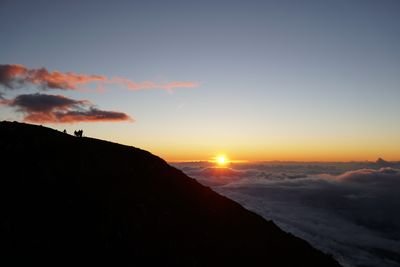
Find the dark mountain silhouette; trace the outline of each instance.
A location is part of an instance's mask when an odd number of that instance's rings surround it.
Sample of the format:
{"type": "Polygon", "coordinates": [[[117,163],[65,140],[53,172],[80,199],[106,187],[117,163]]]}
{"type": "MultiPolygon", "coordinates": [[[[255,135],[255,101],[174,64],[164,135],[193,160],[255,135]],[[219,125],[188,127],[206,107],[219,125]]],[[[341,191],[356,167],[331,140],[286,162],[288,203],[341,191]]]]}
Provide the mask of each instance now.
{"type": "Polygon", "coordinates": [[[393,165],[394,164],[392,164],[389,162],[381,158],[378,158],[375,162],[375,164],[381,167],[389,167],[393,165]]]}
{"type": "Polygon", "coordinates": [[[30,263],[50,264],[56,266],[65,263],[79,265],[83,263],[116,266],[322,266],[340,266],[333,258],[318,251],[302,240],[280,230],[273,222],[265,220],[258,215],[245,209],[238,204],[201,185],[161,159],[145,151],[136,148],[90,138],[79,138],[44,127],[12,122],[0,122],[1,180],[0,189],[1,265],[6,266],[30,263]]]}

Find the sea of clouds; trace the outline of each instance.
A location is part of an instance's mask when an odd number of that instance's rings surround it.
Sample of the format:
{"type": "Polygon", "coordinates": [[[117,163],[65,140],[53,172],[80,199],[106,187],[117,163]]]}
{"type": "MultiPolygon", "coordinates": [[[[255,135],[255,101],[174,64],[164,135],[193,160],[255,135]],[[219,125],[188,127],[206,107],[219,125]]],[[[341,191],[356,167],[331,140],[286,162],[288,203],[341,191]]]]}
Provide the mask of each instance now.
{"type": "Polygon", "coordinates": [[[210,188],[238,202],[247,208],[274,222],[284,230],[306,240],[315,247],[334,256],[344,266],[378,266],[389,267],[400,266],[400,163],[389,163],[382,160],[375,163],[367,162],[355,163],[292,163],[272,162],[252,164],[233,164],[225,168],[217,168],[206,162],[190,163],[178,163],[172,164],[210,188]]]}

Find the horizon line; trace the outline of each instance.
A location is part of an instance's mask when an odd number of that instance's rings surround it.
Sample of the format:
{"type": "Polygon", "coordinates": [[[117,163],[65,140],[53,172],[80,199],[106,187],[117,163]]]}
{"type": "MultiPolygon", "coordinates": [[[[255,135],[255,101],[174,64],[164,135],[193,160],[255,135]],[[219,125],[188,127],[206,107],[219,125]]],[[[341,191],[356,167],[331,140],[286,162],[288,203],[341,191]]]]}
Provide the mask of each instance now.
{"type": "MultiPolygon", "coordinates": [[[[230,159],[229,164],[246,163],[371,163],[380,164],[376,162],[380,159],[382,159],[384,162],[396,164],[400,164],[400,160],[385,160],[381,158],[379,158],[378,159],[374,161],[368,160],[354,160],[344,161],[336,160],[338,161],[333,160],[329,161],[330,160],[323,161],[325,160],[319,160],[321,161],[315,160],[263,160],[231,160],[230,159]]],[[[210,160],[165,160],[169,163],[215,163],[214,161],[210,160]]]]}

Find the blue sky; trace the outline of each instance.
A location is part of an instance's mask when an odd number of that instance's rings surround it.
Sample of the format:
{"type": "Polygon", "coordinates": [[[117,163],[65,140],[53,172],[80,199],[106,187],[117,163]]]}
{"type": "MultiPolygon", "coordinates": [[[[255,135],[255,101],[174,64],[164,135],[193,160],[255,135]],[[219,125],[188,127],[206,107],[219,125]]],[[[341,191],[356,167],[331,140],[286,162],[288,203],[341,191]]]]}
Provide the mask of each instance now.
{"type": "MultiPolygon", "coordinates": [[[[400,114],[400,51],[400,3],[396,1],[84,1],[2,1],[0,5],[0,31],[3,36],[0,45],[0,64],[21,64],[30,68],[44,67],[50,71],[69,72],[123,77],[137,82],[149,80],[160,83],[174,81],[193,81],[200,85],[195,88],[177,88],[171,93],[164,90],[145,90],[132,92],[114,84],[106,84],[106,92],[98,93],[77,91],[56,92],[75,99],[87,99],[104,109],[125,112],[134,118],[136,122],[61,124],[49,124],[60,129],[84,128],[88,135],[142,147],[171,160],[207,159],[218,153],[225,153],[236,159],[347,160],[373,159],[379,156],[400,160],[400,126],[396,122],[400,114]]],[[[21,114],[8,107],[0,107],[0,119],[23,119],[21,114]]],[[[6,97],[13,97],[20,92],[7,92],[6,97]]],[[[25,92],[33,92],[32,87],[25,92]]]]}

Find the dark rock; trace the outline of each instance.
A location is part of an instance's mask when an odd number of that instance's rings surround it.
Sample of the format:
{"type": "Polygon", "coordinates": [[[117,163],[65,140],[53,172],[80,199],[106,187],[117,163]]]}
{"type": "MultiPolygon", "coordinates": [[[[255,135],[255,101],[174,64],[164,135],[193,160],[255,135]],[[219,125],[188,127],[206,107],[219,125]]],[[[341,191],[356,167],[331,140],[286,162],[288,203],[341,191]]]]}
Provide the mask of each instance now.
{"type": "Polygon", "coordinates": [[[48,264],[55,266],[67,263],[76,265],[85,264],[106,264],[112,266],[324,266],[340,266],[333,258],[318,251],[302,240],[280,230],[276,225],[195,181],[150,153],[136,148],[90,138],[76,138],[48,128],[19,123],[0,122],[1,177],[0,182],[0,243],[2,247],[0,261],[1,266],[19,265],[48,264]]]}
{"type": "Polygon", "coordinates": [[[389,167],[393,165],[389,162],[381,158],[378,158],[375,163],[377,165],[380,167],[389,167]]]}

